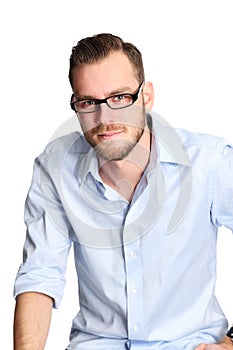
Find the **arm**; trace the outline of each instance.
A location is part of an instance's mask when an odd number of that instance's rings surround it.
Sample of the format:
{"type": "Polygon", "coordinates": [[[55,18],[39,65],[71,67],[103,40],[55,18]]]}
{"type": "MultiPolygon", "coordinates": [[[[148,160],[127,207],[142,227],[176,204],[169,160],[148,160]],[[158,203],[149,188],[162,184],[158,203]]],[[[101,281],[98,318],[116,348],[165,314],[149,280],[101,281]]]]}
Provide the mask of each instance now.
{"type": "MultiPolygon", "coordinates": [[[[229,145],[225,145],[223,149],[215,170],[216,181],[215,182],[215,188],[214,199],[212,209],[212,218],[213,222],[217,227],[223,225],[232,230],[233,233],[233,198],[232,194],[233,186],[233,147],[229,145]]],[[[233,350],[233,343],[230,337],[226,336],[218,343],[212,344],[201,344],[193,350],[233,350]]]]}
{"type": "Polygon", "coordinates": [[[18,295],[16,302],[14,321],[14,350],[43,350],[45,345],[49,329],[51,317],[53,302],[52,298],[44,294],[32,292],[26,292],[18,295]]]}

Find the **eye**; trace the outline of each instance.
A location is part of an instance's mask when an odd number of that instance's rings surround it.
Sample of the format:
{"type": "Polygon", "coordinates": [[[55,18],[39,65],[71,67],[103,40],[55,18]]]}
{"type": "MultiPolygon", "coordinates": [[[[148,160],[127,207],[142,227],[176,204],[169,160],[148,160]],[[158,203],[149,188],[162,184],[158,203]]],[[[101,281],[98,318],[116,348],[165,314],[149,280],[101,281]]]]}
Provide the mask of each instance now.
{"type": "Polygon", "coordinates": [[[111,98],[111,102],[115,104],[119,103],[121,104],[125,104],[126,102],[126,104],[130,103],[132,99],[131,95],[127,94],[118,94],[120,95],[116,95],[111,98]]]}
{"type": "Polygon", "coordinates": [[[94,100],[82,100],[77,102],[78,107],[83,109],[88,108],[92,106],[95,106],[96,105],[96,101],[94,100]]]}
{"type": "Polygon", "coordinates": [[[112,99],[115,101],[119,101],[124,99],[125,97],[125,95],[123,94],[121,95],[117,95],[112,99]]]}

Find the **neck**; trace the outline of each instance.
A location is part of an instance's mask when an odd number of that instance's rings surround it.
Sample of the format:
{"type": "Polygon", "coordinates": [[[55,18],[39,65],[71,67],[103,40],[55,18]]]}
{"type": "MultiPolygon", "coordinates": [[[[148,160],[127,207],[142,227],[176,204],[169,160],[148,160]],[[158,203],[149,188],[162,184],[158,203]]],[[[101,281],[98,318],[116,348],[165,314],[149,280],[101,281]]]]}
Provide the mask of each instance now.
{"type": "Polygon", "coordinates": [[[133,194],[138,183],[148,163],[150,155],[150,146],[151,138],[150,131],[145,129],[143,134],[137,144],[129,154],[127,157],[122,160],[105,162],[99,159],[100,166],[99,173],[104,183],[105,183],[121,194],[125,198],[129,201],[131,201],[133,194]]]}

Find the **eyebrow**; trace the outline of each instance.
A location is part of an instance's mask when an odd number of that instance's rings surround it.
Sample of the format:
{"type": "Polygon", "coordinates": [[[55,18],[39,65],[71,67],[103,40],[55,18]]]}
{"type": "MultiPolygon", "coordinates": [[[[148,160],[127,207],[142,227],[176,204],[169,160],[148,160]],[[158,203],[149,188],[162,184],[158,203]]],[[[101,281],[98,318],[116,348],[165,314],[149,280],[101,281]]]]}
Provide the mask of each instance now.
{"type": "MultiPolygon", "coordinates": [[[[133,93],[130,90],[132,89],[129,87],[122,87],[115,90],[114,90],[110,92],[109,93],[105,98],[107,98],[107,97],[123,93],[133,93]]],[[[73,94],[76,99],[81,99],[79,100],[88,99],[88,100],[91,99],[97,100],[100,98],[97,98],[91,95],[81,95],[77,93],[79,92],[74,92],[74,94],[73,94]]]]}

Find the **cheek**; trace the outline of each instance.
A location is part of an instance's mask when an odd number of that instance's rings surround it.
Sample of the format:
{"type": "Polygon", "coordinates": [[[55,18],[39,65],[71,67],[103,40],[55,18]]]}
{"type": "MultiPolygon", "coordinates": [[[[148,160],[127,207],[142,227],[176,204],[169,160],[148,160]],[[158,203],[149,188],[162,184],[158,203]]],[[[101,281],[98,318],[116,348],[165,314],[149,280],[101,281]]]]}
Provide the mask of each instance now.
{"type": "Polygon", "coordinates": [[[80,116],[78,117],[79,121],[81,127],[83,132],[85,133],[94,128],[95,126],[96,128],[96,124],[93,116],[87,115],[86,116],[82,116],[80,118],[80,116]]]}
{"type": "Polygon", "coordinates": [[[145,120],[145,110],[143,106],[133,105],[132,106],[121,110],[118,110],[117,117],[116,115],[115,121],[116,121],[120,123],[134,127],[142,127],[143,124],[144,126],[143,120],[145,120]]]}

